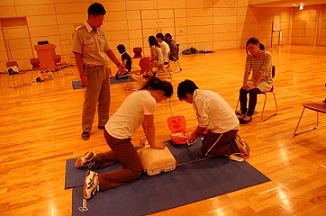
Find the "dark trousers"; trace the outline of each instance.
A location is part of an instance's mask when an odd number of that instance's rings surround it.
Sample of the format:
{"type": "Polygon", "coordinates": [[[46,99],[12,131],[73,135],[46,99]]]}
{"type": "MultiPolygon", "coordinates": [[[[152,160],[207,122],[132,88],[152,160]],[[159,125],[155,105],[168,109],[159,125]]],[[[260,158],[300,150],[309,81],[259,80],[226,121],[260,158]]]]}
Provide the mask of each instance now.
{"type": "Polygon", "coordinates": [[[213,133],[209,130],[204,139],[203,140],[203,145],[201,150],[203,155],[207,156],[208,157],[216,157],[224,155],[230,155],[234,153],[239,153],[240,151],[235,142],[231,142],[232,139],[236,137],[238,130],[231,130],[227,132],[223,133],[213,133]]]}
{"type": "Polygon", "coordinates": [[[104,126],[109,119],[110,97],[110,82],[109,73],[107,65],[101,66],[85,66],[84,70],[89,80],[89,85],[86,89],[85,94],[85,98],[83,106],[82,117],[82,130],[85,132],[91,132],[95,114],[97,107],[98,117],[98,126],[104,126]]]}
{"type": "Polygon", "coordinates": [[[240,91],[240,98],[241,114],[246,114],[246,115],[251,117],[253,114],[254,113],[257,102],[257,95],[261,93],[261,91],[257,88],[251,89],[248,91],[244,89],[241,88],[240,91]],[[247,95],[249,92],[249,107],[247,111],[247,95]]]}
{"type": "Polygon", "coordinates": [[[98,175],[99,179],[100,190],[107,190],[124,184],[135,180],[141,177],[142,172],[142,168],[140,160],[138,154],[135,149],[131,142],[131,139],[117,139],[108,134],[106,130],[104,130],[104,136],[108,145],[112,150],[108,152],[98,154],[96,161],[96,167],[99,168],[105,167],[116,163],[120,163],[123,167],[120,169],[109,172],[103,173],[98,175]]]}

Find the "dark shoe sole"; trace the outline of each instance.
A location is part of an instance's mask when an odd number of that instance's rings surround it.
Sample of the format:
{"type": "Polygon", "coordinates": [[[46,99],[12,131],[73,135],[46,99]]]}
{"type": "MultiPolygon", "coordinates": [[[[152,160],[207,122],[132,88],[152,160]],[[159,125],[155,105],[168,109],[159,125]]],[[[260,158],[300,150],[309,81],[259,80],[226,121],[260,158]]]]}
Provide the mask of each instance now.
{"type": "Polygon", "coordinates": [[[81,135],[81,136],[83,140],[87,140],[91,137],[90,136],[89,132],[83,132],[81,135]]]}
{"type": "Polygon", "coordinates": [[[252,118],[251,116],[249,120],[239,119],[239,120],[241,124],[246,124],[250,122],[251,120],[252,122],[252,118]]]}

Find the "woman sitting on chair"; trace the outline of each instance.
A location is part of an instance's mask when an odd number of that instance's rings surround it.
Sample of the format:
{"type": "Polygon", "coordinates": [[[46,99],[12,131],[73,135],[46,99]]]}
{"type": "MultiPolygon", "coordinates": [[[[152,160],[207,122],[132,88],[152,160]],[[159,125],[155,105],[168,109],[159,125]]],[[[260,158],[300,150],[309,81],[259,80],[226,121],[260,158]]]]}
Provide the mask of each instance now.
{"type": "Polygon", "coordinates": [[[238,118],[241,124],[245,124],[251,121],[253,113],[254,113],[257,101],[257,95],[263,92],[267,92],[271,89],[273,81],[272,80],[272,55],[270,52],[265,50],[265,46],[259,42],[260,41],[256,38],[251,37],[246,44],[246,50],[247,54],[243,85],[240,90],[240,98],[241,113],[238,114],[238,118]],[[249,107],[247,111],[247,95],[249,92],[249,107]],[[252,71],[252,77],[249,80],[249,76],[252,71]]]}
{"type": "Polygon", "coordinates": [[[157,75],[156,74],[156,72],[153,72],[153,68],[155,67],[159,68],[163,66],[164,62],[162,50],[156,39],[156,37],[152,35],[151,37],[150,35],[148,39],[149,43],[151,52],[150,61],[148,66],[151,74],[148,75],[153,76],[157,75]]]}

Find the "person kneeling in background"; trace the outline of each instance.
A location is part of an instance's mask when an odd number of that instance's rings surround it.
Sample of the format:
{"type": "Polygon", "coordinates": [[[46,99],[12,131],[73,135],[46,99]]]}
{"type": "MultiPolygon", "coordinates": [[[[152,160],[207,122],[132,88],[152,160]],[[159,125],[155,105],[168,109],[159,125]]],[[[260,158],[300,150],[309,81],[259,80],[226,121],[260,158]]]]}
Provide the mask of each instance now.
{"type": "Polygon", "coordinates": [[[125,67],[125,70],[123,71],[117,71],[116,76],[115,74],[116,79],[127,78],[129,75],[130,70],[131,72],[132,61],[130,56],[126,51],[125,46],[122,44],[121,44],[117,46],[117,48],[120,54],[121,54],[121,58],[122,62],[121,64],[125,67]]]}

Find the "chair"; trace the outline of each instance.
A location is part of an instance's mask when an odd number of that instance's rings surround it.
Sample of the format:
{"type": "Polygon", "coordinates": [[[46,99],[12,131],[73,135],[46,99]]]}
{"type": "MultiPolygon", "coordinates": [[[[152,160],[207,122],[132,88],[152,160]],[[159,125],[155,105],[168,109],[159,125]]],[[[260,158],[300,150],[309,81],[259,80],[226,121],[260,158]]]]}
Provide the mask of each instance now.
{"type": "Polygon", "coordinates": [[[313,130],[317,129],[318,125],[318,114],[319,112],[324,113],[326,113],[326,103],[322,102],[324,103],[309,103],[303,104],[303,109],[297,125],[294,132],[294,136],[307,132],[313,130]],[[316,112],[317,119],[316,124],[317,125],[313,127],[303,131],[297,133],[297,130],[301,121],[303,115],[306,108],[308,109],[316,112]]]}
{"type": "Polygon", "coordinates": [[[165,64],[154,64],[151,66],[152,68],[151,72],[155,75],[153,76],[160,76],[166,74],[168,75],[168,78],[172,80],[172,74],[173,72],[169,70],[169,66],[167,64],[167,68],[165,64]]]}
{"type": "Polygon", "coordinates": [[[35,79],[34,78],[34,73],[36,73],[36,79],[40,78],[38,79],[41,79],[37,81],[43,81],[44,79],[43,75],[43,71],[46,71],[44,72],[48,73],[49,79],[53,79],[53,77],[52,72],[51,74],[48,68],[42,68],[40,65],[40,60],[37,58],[32,58],[31,57],[30,62],[32,66],[32,71],[31,80],[35,79]]]}
{"type": "MultiPolygon", "coordinates": [[[[276,96],[274,90],[274,86],[272,85],[271,89],[267,92],[263,92],[259,94],[266,96],[265,97],[262,111],[261,120],[264,121],[265,121],[273,116],[277,115],[278,111],[277,101],[276,100],[276,96]],[[268,94],[273,94],[275,106],[275,112],[268,116],[264,118],[264,113],[266,105],[267,98],[268,94]]],[[[272,67],[272,78],[274,79],[276,71],[274,64],[272,67]]],[[[240,99],[239,98],[236,106],[236,112],[238,112],[237,110],[240,99]]]]}
{"type": "Polygon", "coordinates": [[[26,83],[24,80],[24,75],[29,82],[26,84],[30,84],[31,86],[31,81],[27,74],[27,71],[19,71],[18,68],[18,63],[15,61],[10,61],[6,63],[6,65],[8,72],[8,87],[11,88],[17,88],[18,86],[15,77],[17,76],[21,76],[22,80],[22,84],[25,85],[26,83]],[[14,87],[10,85],[10,79],[11,77],[15,85],[14,87]]]}
{"type": "MultiPolygon", "coordinates": [[[[139,62],[140,70],[132,71],[129,72],[128,80],[127,85],[127,90],[136,91],[139,89],[129,88],[129,83],[132,77],[130,76],[133,74],[135,74],[139,76],[140,77],[144,74],[148,73],[150,70],[148,66],[150,58],[148,57],[144,57],[146,58],[141,58],[139,62]]],[[[140,85],[139,80],[137,80],[137,81],[140,87],[140,85]]]]}
{"type": "Polygon", "coordinates": [[[54,55],[53,58],[53,59],[55,62],[56,69],[60,70],[61,74],[64,76],[65,74],[63,70],[64,68],[69,67],[71,72],[71,75],[73,75],[73,71],[71,67],[70,68],[71,64],[66,62],[67,61],[61,61],[61,56],[57,54],[58,55],[54,55]]]}

